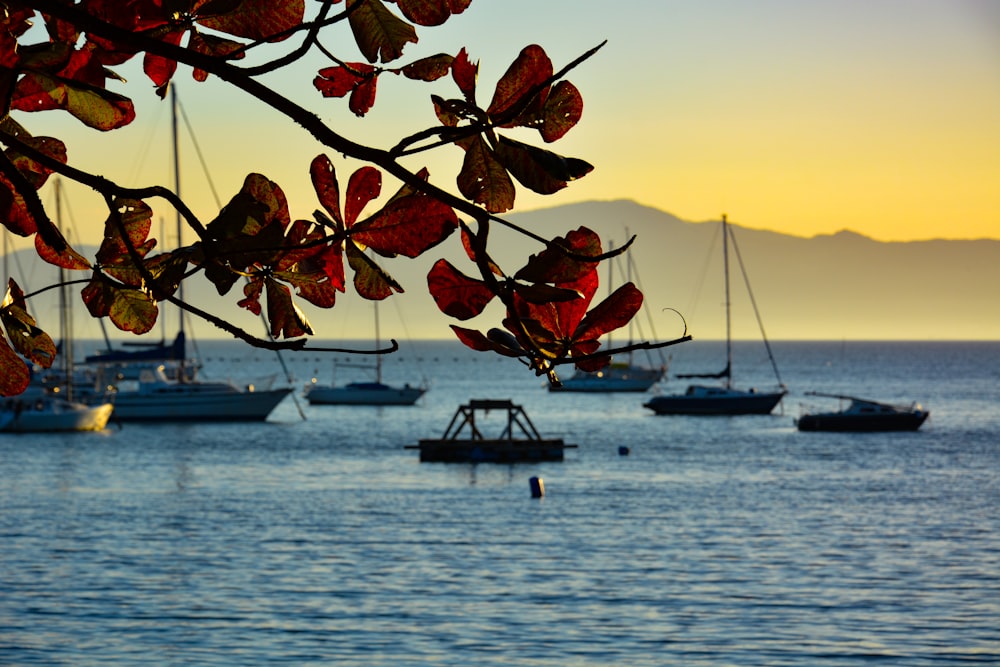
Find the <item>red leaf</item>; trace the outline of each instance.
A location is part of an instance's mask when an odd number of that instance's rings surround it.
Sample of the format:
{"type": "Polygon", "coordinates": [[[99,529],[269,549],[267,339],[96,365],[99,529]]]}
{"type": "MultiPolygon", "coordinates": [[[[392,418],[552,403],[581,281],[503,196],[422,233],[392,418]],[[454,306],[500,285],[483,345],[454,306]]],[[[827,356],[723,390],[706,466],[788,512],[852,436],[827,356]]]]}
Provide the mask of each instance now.
{"type": "Polygon", "coordinates": [[[466,320],[481,314],[487,305],[495,296],[485,283],[462,274],[445,259],[439,259],[428,274],[428,286],[431,295],[442,312],[457,319],[466,320]]]}
{"type": "Polygon", "coordinates": [[[345,66],[337,66],[320,69],[313,85],[326,97],[343,97],[353,90],[369,77],[369,75],[375,71],[374,67],[366,63],[346,63],[345,66]]]}
{"type": "Polygon", "coordinates": [[[594,340],[607,333],[624,326],[634,317],[641,307],[643,300],[643,294],[631,282],[623,285],[590,311],[582,321],[574,334],[574,339],[581,341],[589,339],[594,340]]]}
{"type": "Polygon", "coordinates": [[[443,24],[453,14],[461,14],[469,5],[472,0],[395,0],[398,6],[405,17],[416,24],[426,26],[435,26],[443,24]]]}
{"type": "Polygon", "coordinates": [[[373,76],[363,80],[352,92],[349,101],[349,108],[356,116],[361,117],[365,115],[373,106],[376,98],[377,76],[373,76]]]}
{"type": "Polygon", "coordinates": [[[452,208],[436,199],[420,193],[414,193],[391,201],[375,215],[353,227],[352,239],[370,248],[381,255],[389,257],[400,255],[414,258],[445,240],[458,227],[458,218],[452,208]]]}
{"type": "Polygon", "coordinates": [[[217,31],[254,40],[274,39],[270,41],[281,41],[289,36],[274,37],[301,24],[305,15],[304,0],[244,0],[237,5],[237,10],[215,16],[198,18],[198,22],[204,26],[217,31]]]}
{"type": "Polygon", "coordinates": [[[597,262],[589,262],[576,259],[559,248],[563,248],[575,255],[583,257],[597,257],[603,252],[599,236],[587,227],[581,227],[570,232],[564,237],[560,237],[552,240],[552,245],[557,247],[547,248],[537,255],[530,256],[527,264],[515,274],[515,279],[536,283],[552,283],[561,284],[576,280],[585,273],[596,271],[597,262]]]}
{"type": "MultiPolygon", "coordinates": [[[[254,200],[263,204],[267,207],[267,212],[260,226],[261,229],[273,221],[278,221],[283,229],[287,228],[291,221],[287,200],[279,185],[260,174],[252,173],[246,177],[241,191],[252,196],[254,200]]],[[[252,226],[248,226],[244,231],[249,234],[256,233],[252,226]]]]}
{"type": "Polygon", "coordinates": [[[35,235],[35,248],[40,258],[49,263],[70,270],[84,270],[92,268],[90,262],[67,244],[62,252],[57,251],[48,245],[40,235],[35,235]]]}
{"type": "Polygon", "coordinates": [[[29,212],[23,198],[6,177],[0,174],[0,219],[5,227],[12,232],[21,236],[28,236],[37,232],[37,226],[34,218],[29,212]]]}
{"type": "Polygon", "coordinates": [[[8,344],[1,331],[0,334],[0,396],[9,397],[23,393],[27,388],[30,382],[30,375],[28,367],[23,360],[8,344]]]}
{"type": "Polygon", "coordinates": [[[312,160],[310,167],[310,173],[313,185],[321,204],[341,229],[344,223],[340,207],[339,187],[332,162],[326,155],[320,155],[312,160]]]}
{"type": "MultiPolygon", "coordinates": [[[[146,51],[143,61],[143,71],[157,88],[163,88],[172,79],[177,67],[178,62],[146,51]]],[[[188,29],[178,29],[158,33],[158,37],[161,41],[178,47],[188,29]]]]}
{"type": "Polygon", "coordinates": [[[581,276],[575,281],[559,284],[560,288],[576,290],[581,296],[577,299],[545,304],[532,304],[516,297],[519,315],[523,318],[536,320],[544,330],[551,332],[554,339],[569,341],[574,338],[577,327],[584,316],[598,286],[598,279],[596,270],[581,276]]]}
{"type": "Polygon", "coordinates": [[[372,200],[379,196],[381,189],[381,173],[373,167],[367,166],[358,169],[350,176],[345,199],[345,224],[350,228],[357,220],[365,206],[372,200]]]}
{"type": "Polygon", "coordinates": [[[536,45],[530,45],[524,48],[497,84],[493,98],[487,110],[490,117],[501,118],[512,111],[518,114],[531,112],[528,98],[538,98],[530,103],[540,108],[540,91],[533,90],[553,75],[552,63],[542,48],[536,45]]]}
{"type": "Polygon", "coordinates": [[[478,63],[472,63],[469,59],[465,48],[462,48],[456,57],[452,65],[452,75],[453,79],[467,101],[474,102],[477,76],[479,67],[478,63]]]}
{"type": "Polygon", "coordinates": [[[259,299],[263,291],[264,281],[261,277],[246,282],[243,289],[245,298],[237,302],[238,306],[246,309],[255,315],[260,316],[262,309],[259,299]]]}

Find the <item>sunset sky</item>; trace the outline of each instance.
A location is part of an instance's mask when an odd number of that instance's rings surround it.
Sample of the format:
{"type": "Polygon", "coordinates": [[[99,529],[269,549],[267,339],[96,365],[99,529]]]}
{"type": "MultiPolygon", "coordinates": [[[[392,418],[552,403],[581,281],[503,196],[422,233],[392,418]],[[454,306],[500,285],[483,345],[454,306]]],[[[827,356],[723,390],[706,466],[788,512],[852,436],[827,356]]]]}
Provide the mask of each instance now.
{"type": "MultiPolygon", "coordinates": [[[[517,211],[595,199],[632,199],[693,221],[716,219],[723,211],[746,226],[805,236],[851,229],[879,240],[1000,238],[1000,3],[991,0],[706,1],[625,0],[614,4],[592,0],[474,0],[470,8],[440,30],[422,29],[420,44],[409,46],[408,59],[464,47],[481,63],[480,96],[488,100],[496,80],[525,44],[539,43],[558,67],[606,39],[608,45],[569,76],[586,99],[583,121],[553,148],[595,164],[595,171],[556,195],[543,198],[519,189],[517,211]]],[[[175,81],[221,201],[228,201],[249,170],[262,172],[285,188],[295,215],[308,216],[316,205],[307,176],[308,162],[321,149],[303,132],[239,93],[228,95],[221,82],[196,83],[183,68],[175,81]]],[[[67,139],[71,159],[131,184],[169,183],[169,113],[138,68],[131,64],[118,68],[130,81],[120,89],[135,99],[140,119],[131,127],[108,134],[82,129],[62,112],[21,118],[35,134],[47,132],[67,139]]],[[[428,97],[430,88],[396,77],[382,77],[376,108],[364,120],[352,117],[344,100],[322,100],[310,84],[317,69],[328,64],[316,56],[273,83],[350,136],[387,147],[402,135],[436,124],[428,97]]],[[[184,148],[183,192],[206,217],[215,206],[193,148],[184,148]]],[[[453,188],[461,153],[452,148],[422,159],[438,182],[453,188]]],[[[73,213],[81,235],[99,227],[100,203],[75,190],[73,213]]],[[[440,94],[454,96],[455,86],[447,79],[431,87],[440,94]]],[[[354,167],[334,157],[343,181],[354,167]]],[[[359,59],[353,48],[344,57],[359,59]]]]}
{"type": "MultiPolygon", "coordinates": [[[[480,64],[480,100],[489,100],[496,81],[525,45],[542,44],[558,68],[607,39],[606,46],[567,77],[583,92],[584,120],[552,149],[595,164],[595,171],[555,195],[542,198],[519,188],[515,212],[592,200],[632,199],[691,221],[717,220],[723,212],[740,225],[806,237],[849,229],[881,241],[1000,238],[1000,3],[993,0],[762,0],[758,2],[635,0],[612,3],[583,0],[473,0],[470,8],[441,29],[421,29],[421,43],[408,46],[404,62],[465,47],[480,64]]],[[[300,128],[215,78],[200,84],[182,67],[174,81],[197,143],[197,151],[182,124],[182,195],[205,223],[238,191],[247,172],[261,172],[284,188],[294,217],[309,217],[318,204],[308,177],[308,163],[323,149],[300,128]]],[[[111,86],[135,100],[139,120],[127,128],[106,134],[87,129],[62,112],[16,116],[33,134],[63,137],[74,164],[131,186],[172,185],[169,105],[159,100],[136,62],[115,69],[129,81],[111,86]]],[[[384,75],[374,111],[361,120],[348,111],[345,99],[323,100],[311,84],[316,71],[330,63],[317,54],[267,83],[315,112],[348,138],[386,148],[410,133],[438,125],[428,95],[457,96],[450,78],[428,85],[384,75]]],[[[73,243],[97,243],[107,213],[98,197],[84,188],[68,183],[64,224],[73,243]]],[[[427,165],[434,181],[453,190],[462,152],[453,146],[407,163],[414,169],[427,165]]],[[[324,43],[347,60],[361,59],[350,39],[340,43],[332,37],[324,43]]],[[[342,184],[358,165],[331,153],[342,184]]],[[[162,212],[164,247],[174,247],[172,212],[162,212]]],[[[398,184],[385,182],[384,197],[395,191],[398,184]]],[[[540,144],[535,132],[518,137],[540,144]]],[[[647,235],[640,243],[667,242],[647,235]]],[[[432,334],[447,335],[439,324],[432,334]]]]}

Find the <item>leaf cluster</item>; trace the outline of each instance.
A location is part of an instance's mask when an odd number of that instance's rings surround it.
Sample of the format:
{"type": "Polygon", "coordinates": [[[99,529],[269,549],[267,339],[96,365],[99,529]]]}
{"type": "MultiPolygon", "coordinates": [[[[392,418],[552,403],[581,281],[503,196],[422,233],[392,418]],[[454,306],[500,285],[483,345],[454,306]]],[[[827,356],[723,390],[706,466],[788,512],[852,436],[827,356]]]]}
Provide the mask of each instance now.
{"type": "MultiPolygon", "coordinates": [[[[496,216],[513,208],[517,185],[549,195],[593,170],[586,161],[561,155],[550,148],[582,119],[581,91],[563,77],[598,49],[557,71],[541,45],[526,45],[495,84],[488,103],[479,102],[479,67],[466,50],[403,62],[405,47],[418,41],[418,31],[440,25],[470,8],[471,0],[323,0],[309,7],[301,0],[7,0],[0,21],[0,220],[10,233],[33,237],[41,258],[70,271],[87,272],[80,295],[92,317],[107,318],[119,329],[141,335],[153,329],[164,301],[185,309],[254,345],[301,349],[314,330],[300,304],[332,309],[349,283],[362,297],[379,301],[404,290],[387,269],[387,260],[423,256],[459,230],[474,276],[440,258],[428,274],[428,289],[444,314],[462,321],[482,315],[490,302],[499,301],[506,311],[501,326],[486,333],[455,326],[455,334],[470,347],[520,357],[555,380],[554,367],[565,362],[589,369],[608,363],[607,355],[597,354],[600,336],[630,321],[643,297],[631,283],[592,308],[602,251],[599,237],[585,227],[551,240],[496,216]],[[318,204],[311,220],[294,219],[281,186],[263,174],[249,173],[238,191],[204,224],[173,191],[156,185],[132,189],[75,167],[63,139],[33,136],[13,115],[62,112],[94,130],[109,132],[131,124],[137,116],[131,99],[116,90],[125,84],[114,68],[140,57],[143,73],[161,99],[183,69],[199,82],[213,76],[261,101],[310,134],[321,148],[302,174],[309,173],[318,204]],[[379,80],[389,73],[421,84],[450,78],[457,92],[452,97],[430,96],[439,125],[400,139],[388,152],[353,141],[311,109],[296,104],[265,84],[263,76],[287,69],[313,51],[330,60],[312,78],[318,106],[343,97],[352,113],[363,117],[376,105],[379,80]],[[89,259],[70,246],[50,219],[37,193],[54,174],[87,185],[103,195],[108,211],[99,251],[89,259]],[[270,341],[258,339],[217,315],[201,311],[179,297],[181,283],[196,276],[208,280],[222,296],[243,285],[234,305],[266,318],[270,341]],[[508,226],[542,248],[509,274],[489,255],[489,229],[495,223],[508,226]],[[152,199],[166,201],[198,236],[195,243],[167,251],[151,235],[152,199]],[[412,171],[401,164],[404,157],[454,145],[463,155],[452,186],[433,181],[426,169],[412,171]],[[366,163],[351,174],[342,193],[331,153],[366,163]],[[336,35],[340,51],[353,44],[360,56],[340,57],[325,45],[329,35],[336,35]],[[541,145],[523,142],[511,130],[537,131],[541,145]],[[402,183],[381,202],[383,177],[402,183]],[[35,42],[30,25],[41,21],[47,38],[35,42]],[[276,58],[243,66],[251,51],[276,58]]],[[[28,377],[25,363],[50,364],[56,348],[27,312],[26,296],[11,280],[0,314],[7,336],[0,335],[1,394],[22,392],[28,377]]]]}

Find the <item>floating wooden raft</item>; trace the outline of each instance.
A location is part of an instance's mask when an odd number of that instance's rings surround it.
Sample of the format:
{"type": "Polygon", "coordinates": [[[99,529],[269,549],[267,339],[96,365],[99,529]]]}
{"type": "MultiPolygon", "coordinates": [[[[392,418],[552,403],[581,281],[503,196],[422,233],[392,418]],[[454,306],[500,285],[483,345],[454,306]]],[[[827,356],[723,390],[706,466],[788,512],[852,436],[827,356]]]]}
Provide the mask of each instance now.
{"type": "Polygon", "coordinates": [[[542,461],[562,461],[565,448],[576,448],[571,444],[565,444],[561,438],[553,439],[543,439],[522,408],[509,400],[473,399],[466,405],[460,406],[440,439],[421,439],[418,445],[409,445],[406,449],[419,449],[421,462],[493,462],[504,463],[542,461]],[[506,410],[506,425],[499,437],[491,438],[484,436],[477,421],[477,413],[481,413],[480,424],[488,411],[506,410]]]}

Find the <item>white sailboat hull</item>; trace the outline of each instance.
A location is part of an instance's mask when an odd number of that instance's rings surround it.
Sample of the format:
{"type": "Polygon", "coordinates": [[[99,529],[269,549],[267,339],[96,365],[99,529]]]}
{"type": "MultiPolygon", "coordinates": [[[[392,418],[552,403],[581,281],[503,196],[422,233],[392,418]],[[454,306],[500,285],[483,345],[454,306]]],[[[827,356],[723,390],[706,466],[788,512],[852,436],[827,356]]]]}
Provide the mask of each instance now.
{"type": "Polygon", "coordinates": [[[18,407],[5,407],[0,414],[0,424],[5,424],[1,430],[7,432],[24,433],[89,431],[99,431],[105,428],[112,414],[113,404],[86,405],[55,398],[44,398],[34,402],[29,401],[18,407]]]}
{"type": "Polygon", "coordinates": [[[593,372],[577,372],[571,377],[561,382],[561,386],[549,385],[550,391],[561,392],[600,393],[623,392],[644,392],[661,380],[665,373],[664,369],[653,369],[636,366],[613,366],[601,371],[593,372]]]}
{"type": "Polygon", "coordinates": [[[153,382],[141,382],[136,390],[118,391],[114,397],[114,419],[124,422],[141,421],[203,422],[208,421],[263,421],[293,389],[283,388],[264,390],[242,389],[226,382],[173,382],[161,380],[153,382]]]}
{"type": "Polygon", "coordinates": [[[425,389],[411,386],[395,387],[379,383],[353,383],[343,386],[335,386],[313,385],[306,389],[305,396],[310,404],[331,405],[412,405],[425,393],[425,389]]]}

